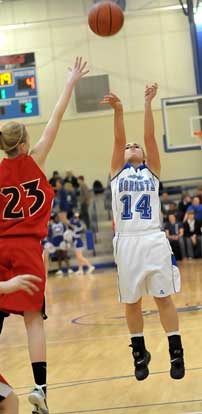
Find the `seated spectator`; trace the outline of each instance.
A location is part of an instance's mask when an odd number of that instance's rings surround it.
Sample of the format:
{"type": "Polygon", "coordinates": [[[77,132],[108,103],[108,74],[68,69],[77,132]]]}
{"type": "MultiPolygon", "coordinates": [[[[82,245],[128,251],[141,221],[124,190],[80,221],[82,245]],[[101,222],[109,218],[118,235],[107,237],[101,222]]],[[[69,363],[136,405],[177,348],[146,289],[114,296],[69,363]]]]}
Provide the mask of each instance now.
{"type": "Polygon", "coordinates": [[[78,194],[79,184],[77,178],[73,175],[72,171],[67,171],[64,179],[63,184],[68,183],[72,184],[73,187],[76,192],[76,194],[78,194]]]}
{"type": "Polygon", "coordinates": [[[184,239],[183,238],[184,232],[183,225],[182,223],[177,221],[176,216],[173,214],[169,214],[168,219],[168,223],[165,224],[165,229],[166,235],[169,241],[176,259],[179,260],[185,259],[186,255],[184,239]]]}
{"type": "Polygon", "coordinates": [[[195,219],[195,217],[194,210],[189,209],[186,214],[186,218],[183,224],[184,230],[184,235],[186,247],[187,255],[190,258],[198,258],[202,256],[201,246],[202,232],[202,223],[198,220],[195,219]]]}
{"type": "Polygon", "coordinates": [[[102,184],[99,180],[95,180],[93,184],[93,190],[95,195],[98,194],[100,194],[104,192],[104,188],[102,184]]]}
{"type": "Polygon", "coordinates": [[[170,204],[168,212],[167,219],[167,221],[170,214],[174,214],[178,220],[178,214],[177,203],[175,201],[171,201],[170,204]]]}
{"type": "MultiPolygon", "coordinates": [[[[194,216],[195,220],[197,220],[202,221],[202,204],[200,204],[200,200],[198,196],[194,196],[196,197],[193,197],[192,204],[187,208],[186,213],[190,211],[194,211],[194,216]]],[[[186,216],[185,219],[186,221],[186,216]]]]}
{"type": "Polygon", "coordinates": [[[191,204],[191,199],[190,195],[186,192],[183,192],[181,198],[181,200],[178,205],[178,216],[180,221],[183,221],[184,217],[185,214],[187,209],[191,204]]]}
{"type": "Polygon", "coordinates": [[[58,171],[53,171],[53,174],[49,181],[49,182],[54,189],[55,189],[56,185],[56,180],[61,178],[60,177],[60,176],[58,171]]]}
{"type": "Polygon", "coordinates": [[[44,249],[49,251],[50,254],[54,255],[54,256],[58,262],[58,270],[55,275],[62,276],[63,276],[62,263],[64,261],[66,265],[68,274],[70,274],[73,272],[71,268],[70,270],[69,264],[69,260],[67,252],[67,244],[64,239],[64,234],[67,229],[66,227],[60,219],[60,215],[56,213],[53,217],[49,224],[47,241],[44,246],[44,249]]]}

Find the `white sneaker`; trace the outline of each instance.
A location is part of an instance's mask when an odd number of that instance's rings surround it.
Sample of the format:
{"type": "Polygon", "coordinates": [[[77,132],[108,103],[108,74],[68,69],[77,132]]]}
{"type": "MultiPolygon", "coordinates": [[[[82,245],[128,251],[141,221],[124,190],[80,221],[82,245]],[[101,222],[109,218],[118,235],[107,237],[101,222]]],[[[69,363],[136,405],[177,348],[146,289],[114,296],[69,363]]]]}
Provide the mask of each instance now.
{"type": "Polygon", "coordinates": [[[67,272],[68,274],[69,275],[73,273],[74,273],[72,269],[70,267],[67,272]]]}
{"type": "Polygon", "coordinates": [[[59,277],[63,277],[64,275],[63,271],[61,270],[59,270],[54,274],[59,277]]]}
{"type": "Polygon", "coordinates": [[[34,405],[34,409],[33,409],[32,413],[43,414],[49,414],[49,411],[47,406],[46,399],[44,392],[43,392],[42,388],[37,388],[37,387],[29,394],[28,398],[29,402],[34,405]]]}
{"type": "Polygon", "coordinates": [[[95,266],[91,266],[86,272],[86,274],[90,274],[95,270],[95,266]]]}

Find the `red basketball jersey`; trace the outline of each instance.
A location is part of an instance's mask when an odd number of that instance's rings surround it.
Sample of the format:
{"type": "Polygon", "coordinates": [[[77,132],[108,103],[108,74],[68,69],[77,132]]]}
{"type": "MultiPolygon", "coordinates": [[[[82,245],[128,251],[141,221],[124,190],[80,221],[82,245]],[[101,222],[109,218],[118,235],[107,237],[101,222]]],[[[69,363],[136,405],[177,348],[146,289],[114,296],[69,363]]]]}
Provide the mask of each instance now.
{"type": "Polygon", "coordinates": [[[42,239],[47,235],[47,224],[50,217],[52,201],[54,196],[54,192],[47,180],[45,175],[36,163],[31,156],[23,154],[13,159],[3,159],[0,165],[0,237],[25,236],[30,236],[42,239]]]}
{"type": "Polygon", "coordinates": [[[9,385],[6,381],[0,373],[0,382],[5,384],[9,385]]]}

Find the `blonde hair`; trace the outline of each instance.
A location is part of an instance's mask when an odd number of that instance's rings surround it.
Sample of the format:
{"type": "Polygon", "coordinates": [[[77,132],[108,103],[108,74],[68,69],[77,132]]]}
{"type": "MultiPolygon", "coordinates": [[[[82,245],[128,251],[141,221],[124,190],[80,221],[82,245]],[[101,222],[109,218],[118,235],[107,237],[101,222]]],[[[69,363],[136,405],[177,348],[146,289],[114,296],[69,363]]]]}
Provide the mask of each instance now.
{"type": "Polygon", "coordinates": [[[25,143],[26,141],[27,136],[26,129],[24,125],[20,123],[12,121],[5,123],[1,128],[0,133],[0,149],[6,152],[7,154],[11,155],[15,155],[19,154],[17,148],[20,143],[25,143]]]}

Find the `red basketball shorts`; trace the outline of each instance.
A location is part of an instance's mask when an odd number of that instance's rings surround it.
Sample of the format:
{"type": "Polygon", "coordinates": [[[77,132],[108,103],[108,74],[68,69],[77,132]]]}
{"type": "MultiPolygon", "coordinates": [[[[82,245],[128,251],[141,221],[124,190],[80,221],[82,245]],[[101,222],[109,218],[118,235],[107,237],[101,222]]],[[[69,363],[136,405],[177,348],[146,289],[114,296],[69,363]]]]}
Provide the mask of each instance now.
{"type": "Polygon", "coordinates": [[[8,238],[0,238],[0,281],[6,281],[18,275],[29,274],[38,276],[43,280],[38,285],[40,290],[31,295],[23,291],[7,294],[0,294],[0,310],[12,313],[17,313],[21,314],[25,311],[42,310],[44,298],[45,284],[45,271],[42,254],[43,254],[43,249],[40,243],[40,240],[27,237],[18,237],[8,238]]]}

